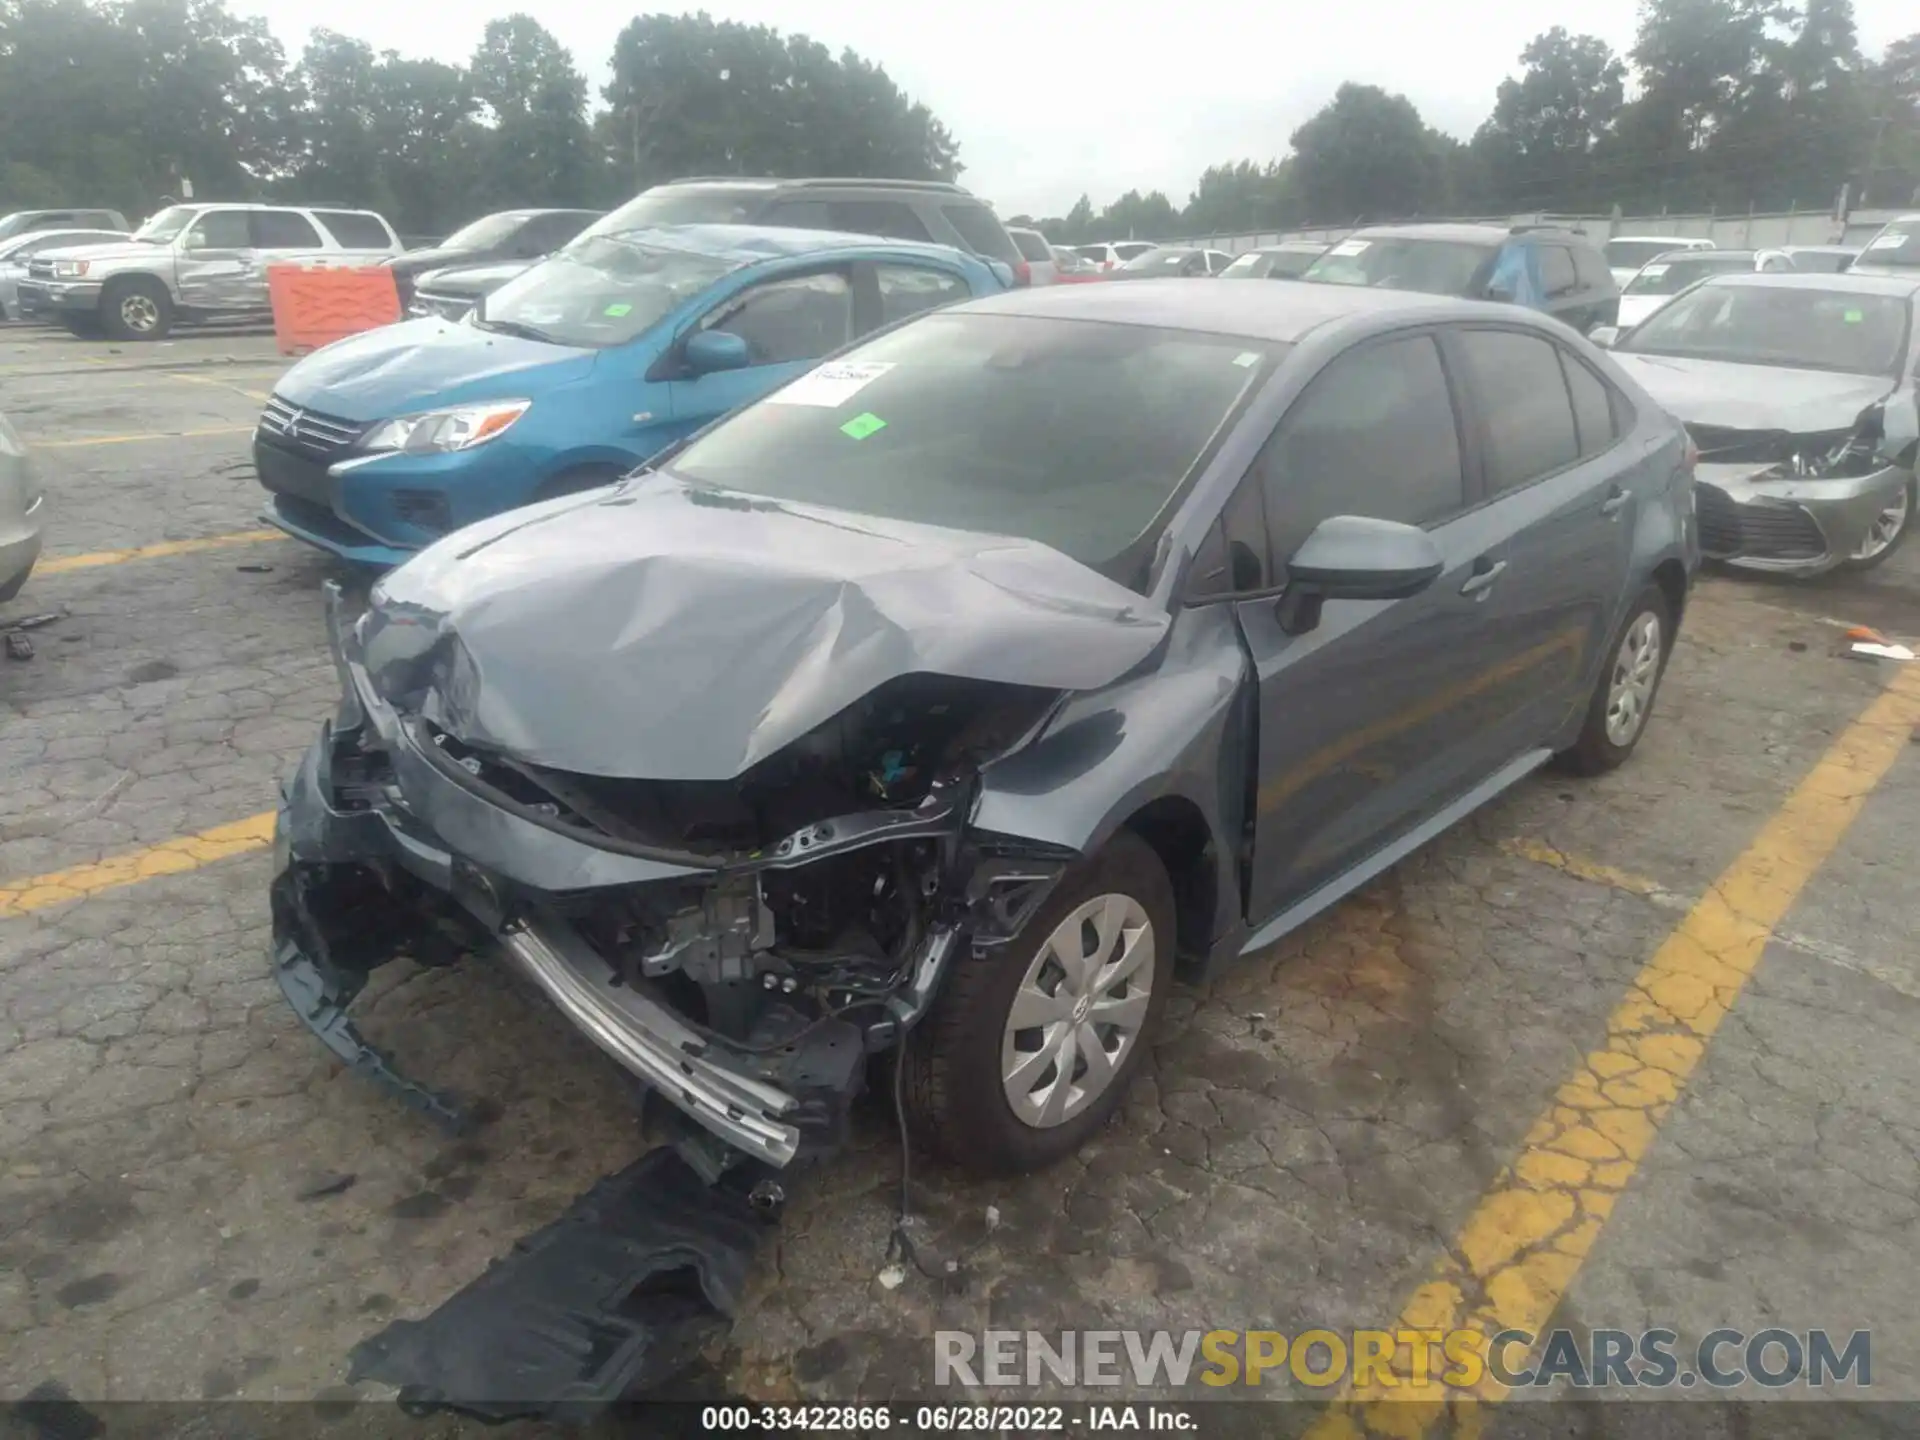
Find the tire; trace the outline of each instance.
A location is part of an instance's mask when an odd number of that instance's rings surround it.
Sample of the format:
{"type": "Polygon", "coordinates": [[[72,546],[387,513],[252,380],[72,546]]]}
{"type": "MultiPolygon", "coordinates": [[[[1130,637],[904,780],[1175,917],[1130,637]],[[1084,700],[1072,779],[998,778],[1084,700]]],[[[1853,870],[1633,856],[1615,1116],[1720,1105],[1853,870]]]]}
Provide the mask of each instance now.
{"type": "Polygon", "coordinates": [[[104,333],[103,327],[96,316],[88,315],[65,316],[59,321],[75,338],[88,339],[101,338],[104,333]]]}
{"type": "Polygon", "coordinates": [[[1581,775],[1597,775],[1615,769],[1626,761],[1644,735],[1674,639],[1670,605],[1662,589],[1650,583],[1637,597],[1610,643],[1579,737],[1571,748],[1556,757],[1564,768],[1581,775]],[[1644,653],[1645,628],[1650,621],[1655,645],[1649,672],[1640,677],[1642,683],[1621,697],[1633,700],[1631,725],[1614,715],[1615,683],[1626,679],[1623,669],[1633,670],[1644,653]]]}
{"type": "Polygon", "coordinates": [[[931,1011],[906,1038],[902,1080],[909,1126],[915,1140],[957,1167],[987,1177],[1042,1169],[1071,1155],[1112,1117],[1138,1070],[1173,978],[1176,915],[1172,883],[1154,850],[1130,831],[1121,831],[1094,855],[1071,866],[1020,936],[994,954],[957,958],[931,1011]],[[1132,952],[1152,967],[1143,983],[1138,961],[1129,975],[1112,977],[1102,1007],[1136,1025],[1130,1032],[1110,1026],[1094,1032],[1100,1010],[1067,998],[1072,988],[1064,967],[1048,953],[1059,929],[1071,932],[1061,942],[1096,956],[1120,953],[1099,918],[1110,915],[1135,936],[1132,952]],[[1082,1097],[1072,1080],[1088,1078],[1080,1046],[1090,1038],[1118,1059],[1102,1089],[1082,1097]],[[1075,1041],[1074,1067],[1062,1081],[1058,1055],[1028,1063],[1026,1075],[1011,1081],[1004,1067],[1046,1049],[1063,1032],[1075,1041]],[[1059,1007],[1042,1011],[1059,1017],[1009,1034],[1015,998],[1023,993],[1059,1007]],[[1024,1095],[1029,1118],[1016,1113],[1012,1093],[1024,1095]],[[1047,1117],[1048,1100],[1061,1112],[1047,1117]]]}
{"type": "Polygon", "coordinates": [[[156,341],[164,338],[171,330],[174,317],[172,302],[164,285],[151,277],[134,276],[111,281],[103,290],[100,309],[101,322],[109,337],[125,341],[156,341]]]}
{"type": "Polygon", "coordinates": [[[625,473],[620,467],[612,465],[584,465],[573,468],[551,477],[538,487],[528,503],[536,503],[612,484],[625,473]]]}
{"type": "MultiPolygon", "coordinates": [[[[1903,496],[1903,508],[1891,537],[1879,549],[1864,555],[1858,552],[1843,562],[1839,568],[1845,571],[1856,573],[1876,568],[1898,550],[1913,528],[1916,509],[1920,509],[1920,488],[1915,479],[1910,477],[1906,484],[1903,496]]],[[[1890,506],[1881,514],[1883,520],[1894,507],[1890,506]]],[[[1861,549],[1866,549],[1868,541],[1863,541],[1861,549]]]]}

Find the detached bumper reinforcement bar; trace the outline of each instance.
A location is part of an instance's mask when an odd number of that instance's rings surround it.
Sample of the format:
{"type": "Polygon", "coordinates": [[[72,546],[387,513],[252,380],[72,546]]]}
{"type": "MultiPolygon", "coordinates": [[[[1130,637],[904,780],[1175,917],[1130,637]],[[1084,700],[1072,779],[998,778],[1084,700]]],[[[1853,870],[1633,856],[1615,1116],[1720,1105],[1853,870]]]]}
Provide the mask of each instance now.
{"type": "Polygon", "coordinates": [[[786,1165],[799,1149],[800,1131],[783,1118],[798,1107],[795,1099],[774,1085],[743,1075],[703,1056],[711,1046],[666,1007],[629,987],[614,984],[603,961],[565,927],[542,922],[515,921],[502,932],[501,945],[560,1010],[600,1048],[642,1080],[676,1102],[697,1124],[751,1156],[777,1167],[786,1165]]]}

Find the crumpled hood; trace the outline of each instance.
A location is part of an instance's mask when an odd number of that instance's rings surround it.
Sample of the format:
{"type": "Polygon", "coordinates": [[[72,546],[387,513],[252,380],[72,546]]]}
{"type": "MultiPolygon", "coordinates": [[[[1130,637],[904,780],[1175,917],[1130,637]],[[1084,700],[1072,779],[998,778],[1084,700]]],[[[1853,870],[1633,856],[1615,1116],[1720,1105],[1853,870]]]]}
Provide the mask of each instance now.
{"type": "Polygon", "coordinates": [[[490,399],[529,398],[584,377],[592,368],[598,352],[502,334],[435,317],[379,327],[328,345],[296,364],[276,385],[276,393],[293,403],[345,419],[370,421],[432,408],[436,405],[490,399]]]}
{"type": "Polygon", "coordinates": [[[1666,410],[1683,423],[1742,430],[1817,433],[1849,429],[1863,411],[1895,389],[1891,378],[1617,352],[1612,357],[1666,410]]]}
{"type": "Polygon", "coordinates": [[[379,582],[359,629],[361,656],[378,692],[401,711],[418,713],[466,743],[572,773],[667,780],[731,779],[891,679],[914,672],[1058,689],[1095,689],[1116,680],[1153,652],[1171,618],[1131,591],[1040,543],[704,491],[658,475],[496,516],[442,540],[379,582]]]}

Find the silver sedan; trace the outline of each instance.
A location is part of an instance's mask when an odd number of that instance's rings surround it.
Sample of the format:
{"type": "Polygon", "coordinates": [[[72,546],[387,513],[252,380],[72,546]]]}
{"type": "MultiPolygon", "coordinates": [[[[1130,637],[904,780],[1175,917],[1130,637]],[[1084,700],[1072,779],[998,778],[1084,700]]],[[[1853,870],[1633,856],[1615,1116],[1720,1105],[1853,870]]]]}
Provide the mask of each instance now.
{"type": "Polygon", "coordinates": [[[1683,292],[1617,342],[1615,357],[1689,432],[1698,452],[1695,493],[1701,548],[1708,558],[1755,571],[1805,576],[1840,568],[1865,569],[1887,560],[1912,528],[1916,511],[1915,458],[1920,445],[1920,412],[1915,375],[1920,366],[1920,277],[1745,273],[1713,277],[1683,292]]]}
{"type": "Polygon", "coordinates": [[[0,604],[14,598],[23,587],[39,556],[45,507],[43,492],[22,443],[3,415],[0,415],[0,604]]]}
{"type": "Polygon", "coordinates": [[[30,232],[0,239],[0,320],[21,319],[17,284],[25,277],[28,258],[41,252],[73,246],[101,243],[126,238],[123,232],[88,229],[63,229],[30,232]]]}

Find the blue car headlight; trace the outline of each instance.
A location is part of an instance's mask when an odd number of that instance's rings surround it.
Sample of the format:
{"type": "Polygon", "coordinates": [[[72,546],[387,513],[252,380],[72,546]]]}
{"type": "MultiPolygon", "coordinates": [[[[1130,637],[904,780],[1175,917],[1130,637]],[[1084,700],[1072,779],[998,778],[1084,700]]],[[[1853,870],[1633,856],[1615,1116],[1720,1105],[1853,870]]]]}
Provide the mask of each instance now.
{"type": "Polygon", "coordinates": [[[430,453],[460,451],[482,445],[504,433],[531,407],[530,399],[512,399],[456,407],[386,420],[376,425],[363,440],[361,448],[368,452],[430,453]]]}

